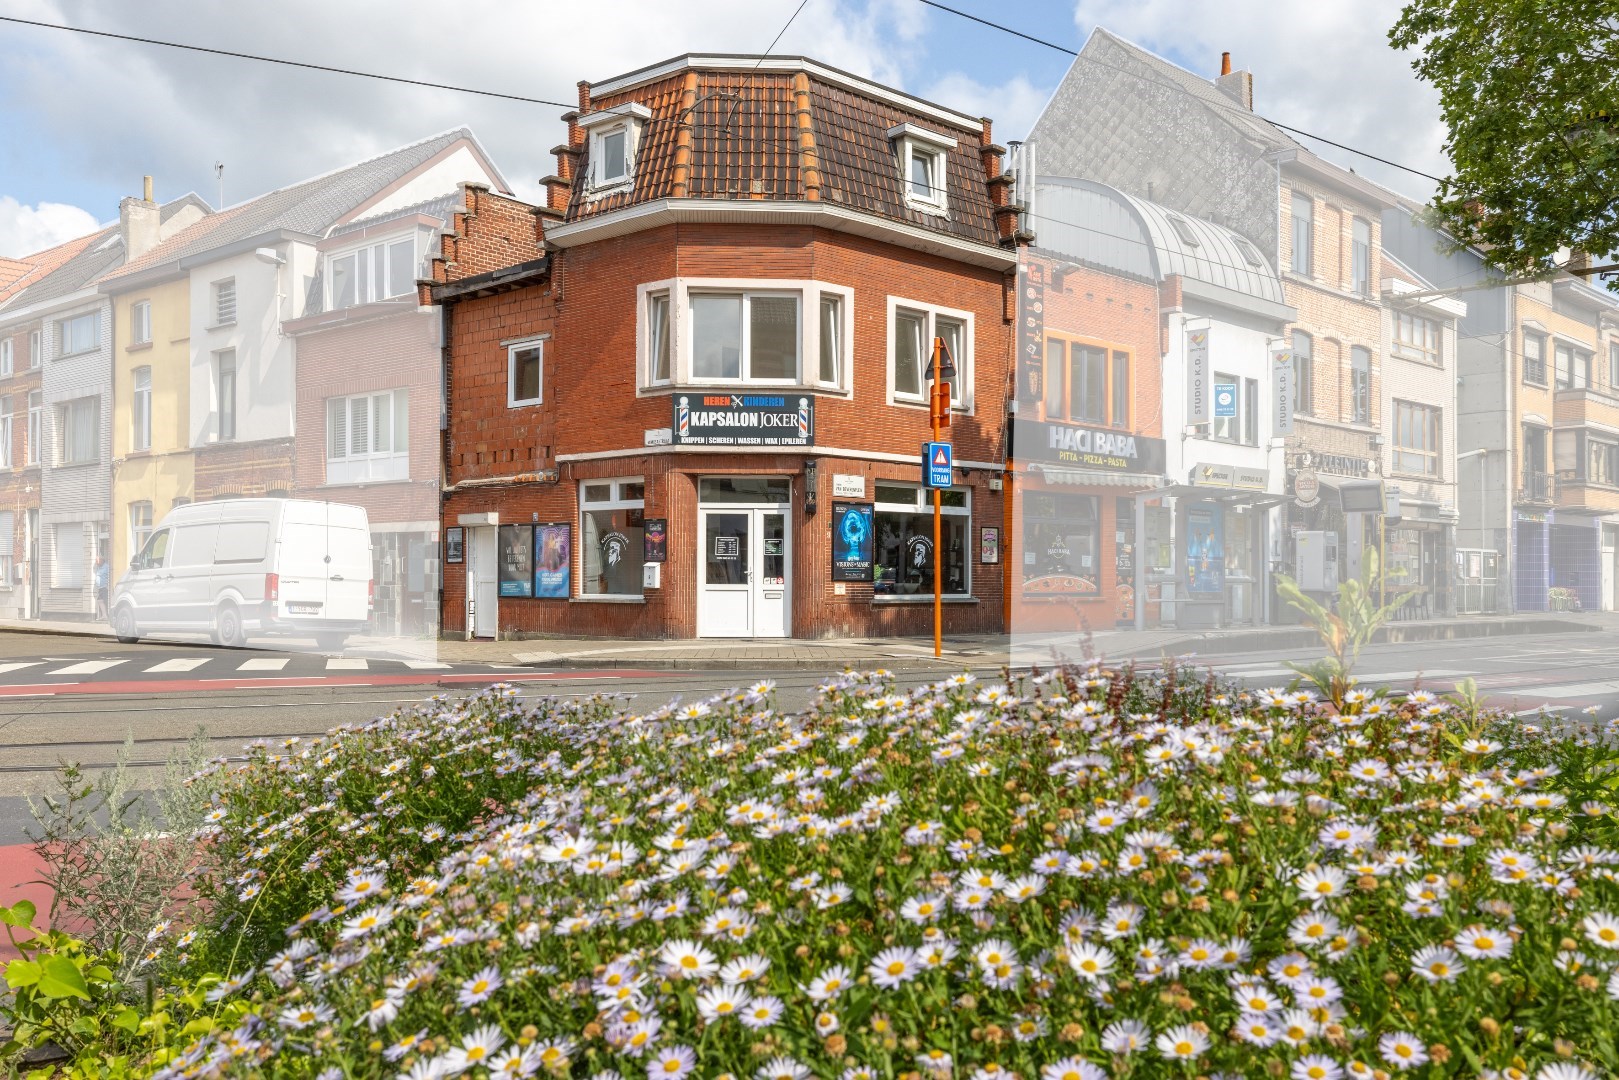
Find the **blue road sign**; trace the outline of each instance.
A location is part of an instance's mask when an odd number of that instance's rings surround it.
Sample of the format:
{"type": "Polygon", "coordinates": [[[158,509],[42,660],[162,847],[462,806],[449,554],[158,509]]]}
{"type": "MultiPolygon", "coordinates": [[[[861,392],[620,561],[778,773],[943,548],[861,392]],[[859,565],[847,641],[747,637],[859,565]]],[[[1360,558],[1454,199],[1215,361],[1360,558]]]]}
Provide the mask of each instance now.
{"type": "Polygon", "coordinates": [[[1216,384],[1214,394],[1214,416],[1219,417],[1235,417],[1237,413],[1237,388],[1235,384],[1216,384]]]}
{"type": "Polygon", "coordinates": [[[949,488],[953,481],[952,474],[953,470],[952,445],[947,442],[925,442],[923,446],[923,473],[925,485],[930,488],[949,488]]]}

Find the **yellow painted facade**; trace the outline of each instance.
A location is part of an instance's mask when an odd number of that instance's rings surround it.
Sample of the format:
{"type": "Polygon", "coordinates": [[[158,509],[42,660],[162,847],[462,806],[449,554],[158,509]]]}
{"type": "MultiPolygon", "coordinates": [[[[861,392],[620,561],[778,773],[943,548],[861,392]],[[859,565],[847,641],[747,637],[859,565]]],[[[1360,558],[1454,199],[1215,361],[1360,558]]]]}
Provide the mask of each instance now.
{"type": "Polygon", "coordinates": [[[190,345],[189,281],[183,278],[146,286],[113,297],[117,347],[114,376],[113,439],[114,470],[111,566],[115,582],[126,570],[133,555],[131,506],[150,502],[155,527],[180,497],[189,500],[194,490],[194,457],[188,440],[190,345]],[[134,449],[134,399],[137,371],[150,368],[151,433],[149,449],[134,449]],[[152,340],[149,344],[131,345],[132,306],[143,301],[151,303],[152,340]]]}

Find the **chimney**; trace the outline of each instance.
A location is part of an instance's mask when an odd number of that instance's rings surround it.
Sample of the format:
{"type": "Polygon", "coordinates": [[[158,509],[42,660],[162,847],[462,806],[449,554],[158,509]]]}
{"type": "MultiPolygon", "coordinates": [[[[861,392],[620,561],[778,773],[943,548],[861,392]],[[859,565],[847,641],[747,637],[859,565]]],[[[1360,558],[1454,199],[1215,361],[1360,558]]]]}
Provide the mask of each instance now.
{"type": "Polygon", "coordinates": [[[1251,111],[1253,107],[1253,78],[1251,73],[1245,70],[1233,71],[1230,64],[1230,53],[1222,53],[1222,73],[1213,83],[1220,91],[1243,107],[1251,111]]]}
{"type": "Polygon", "coordinates": [[[120,201],[120,232],[124,247],[125,263],[135,260],[155,247],[159,243],[160,211],[153,198],[153,178],[147,175],[143,179],[143,198],[127,197],[120,201]]]}

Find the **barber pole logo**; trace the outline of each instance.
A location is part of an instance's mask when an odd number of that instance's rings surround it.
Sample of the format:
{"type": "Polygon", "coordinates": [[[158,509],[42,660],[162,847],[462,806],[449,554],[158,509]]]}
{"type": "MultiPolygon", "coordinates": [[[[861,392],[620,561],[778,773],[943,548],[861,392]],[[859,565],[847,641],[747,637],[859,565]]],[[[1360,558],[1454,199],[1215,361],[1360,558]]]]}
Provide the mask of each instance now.
{"type": "Polygon", "coordinates": [[[797,425],[800,439],[808,439],[810,418],[809,413],[809,403],[807,398],[801,397],[798,404],[797,425]]]}
{"type": "Polygon", "coordinates": [[[677,410],[677,422],[679,434],[683,439],[690,434],[690,411],[687,397],[683,396],[679,398],[677,410]]]}

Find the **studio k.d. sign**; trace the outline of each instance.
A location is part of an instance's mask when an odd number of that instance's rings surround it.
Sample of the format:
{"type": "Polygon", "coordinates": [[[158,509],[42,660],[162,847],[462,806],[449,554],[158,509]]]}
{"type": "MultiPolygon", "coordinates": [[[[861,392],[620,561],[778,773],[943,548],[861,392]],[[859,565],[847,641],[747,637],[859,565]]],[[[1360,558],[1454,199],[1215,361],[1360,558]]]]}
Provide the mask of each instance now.
{"type": "Polygon", "coordinates": [[[1207,424],[1211,418],[1211,385],[1209,343],[1209,331],[1205,328],[1188,330],[1186,335],[1187,377],[1187,424],[1207,424]]]}
{"type": "Polygon", "coordinates": [[[814,397],[807,395],[717,395],[679,394],[673,400],[674,421],[672,432],[674,445],[700,445],[806,447],[814,445],[814,397]]]}

